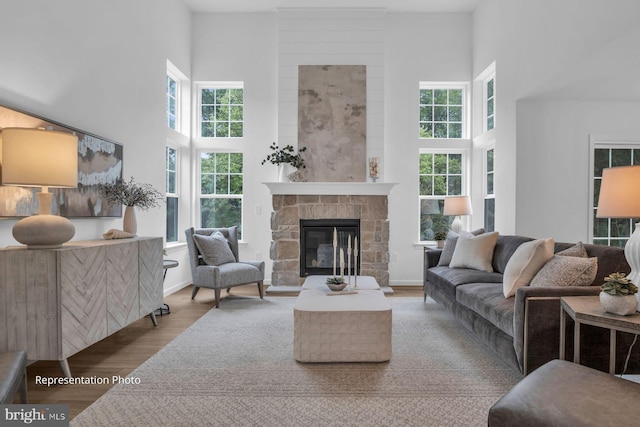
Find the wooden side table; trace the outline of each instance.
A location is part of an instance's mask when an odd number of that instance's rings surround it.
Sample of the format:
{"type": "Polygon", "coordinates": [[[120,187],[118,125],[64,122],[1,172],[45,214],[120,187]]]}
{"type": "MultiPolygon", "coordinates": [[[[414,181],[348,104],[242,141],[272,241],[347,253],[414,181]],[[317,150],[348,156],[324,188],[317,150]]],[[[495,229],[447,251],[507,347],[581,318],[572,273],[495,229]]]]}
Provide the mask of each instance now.
{"type": "Polygon", "coordinates": [[[610,330],[610,350],[609,373],[615,375],[616,355],[616,332],[618,331],[631,333],[636,335],[640,334],[640,313],[636,313],[628,316],[621,316],[605,312],[601,307],[598,296],[573,296],[571,297],[561,297],[560,328],[560,350],[559,359],[565,360],[565,345],[566,341],[565,328],[567,315],[573,319],[574,323],[574,363],[580,364],[580,330],[581,324],[585,324],[603,328],[610,330]]]}

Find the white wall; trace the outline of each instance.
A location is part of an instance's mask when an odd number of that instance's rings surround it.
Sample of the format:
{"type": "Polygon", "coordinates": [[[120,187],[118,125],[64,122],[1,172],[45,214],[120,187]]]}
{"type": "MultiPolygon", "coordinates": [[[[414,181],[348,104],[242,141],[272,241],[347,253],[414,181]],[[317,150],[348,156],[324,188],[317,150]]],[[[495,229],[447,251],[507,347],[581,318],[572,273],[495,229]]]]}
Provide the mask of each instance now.
{"type": "MultiPolygon", "coordinates": [[[[244,81],[244,137],[226,141],[194,140],[194,148],[212,148],[244,151],[244,224],[240,255],[242,259],[263,259],[267,267],[266,282],[270,281],[272,264],[269,258],[269,249],[271,241],[270,215],[271,211],[271,196],[263,182],[276,181],[277,171],[274,165],[260,163],[269,152],[269,144],[278,140],[277,133],[278,112],[277,73],[278,50],[277,45],[277,15],[273,13],[239,14],[197,14],[193,15],[192,42],[193,59],[192,78],[193,83],[219,81],[244,81]]],[[[192,222],[197,225],[200,220],[194,217],[192,222]]]]}
{"type": "MultiPolygon", "coordinates": [[[[518,102],[528,96],[537,95],[551,87],[556,89],[543,95],[552,100],[563,88],[555,81],[582,82],[588,67],[575,67],[586,58],[601,49],[608,49],[610,44],[637,26],[637,18],[640,14],[640,3],[633,0],[567,0],[563,1],[547,0],[540,1],[516,0],[482,0],[473,16],[473,75],[477,77],[491,62],[496,61],[496,114],[498,124],[495,129],[496,229],[505,234],[509,233],[547,235],[552,231],[558,231],[561,239],[573,241],[584,237],[584,227],[575,223],[564,229],[540,221],[547,216],[543,211],[552,203],[562,201],[556,196],[540,199],[538,207],[533,209],[526,200],[533,194],[539,194],[541,188],[568,193],[576,192],[576,187],[571,187],[555,179],[558,173],[542,174],[534,179],[531,170],[534,165],[529,155],[535,154],[535,159],[545,160],[539,167],[547,169],[546,163],[558,153],[566,154],[585,143],[584,134],[596,125],[588,122],[594,118],[591,114],[578,115],[577,111],[588,113],[589,87],[598,87],[599,80],[585,81],[580,90],[573,87],[573,94],[562,93],[566,100],[577,94],[584,104],[572,108],[571,120],[575,128],[583,130],[572,141],[566,142],[567,127],[559,125],[554,119],[518,102]],[[535,113],[540,120],[533,125],[529,113],[535,113]],[[518,124],[521,119],[532,125],[518,124]]],[[[576,161],[565,161],[563,167],[567,175],[580,176],[586,181],[585,165],[576,165],[576,161]]],[[[570,224],[574,220],[574,212],[562,209],[553,219],[554,223],[570,224]]],[[[605,73],[621,66],[619,62],[610,60],[599,65],[605,73]]],[[[638,87],[637,81],[620,81],[621,86],[638,87]]],[[[606,110],[605,115],[609,116],[613,110],[606,110]]]]}
{"type": "Polygon", "coordinates": [[[419,219],[418,204],[418,148],[470,148],[469,141],[450,141],[445,143],[419,139],[418,129],[419,117],[419,81],[443,81],[472,82],[471,14],[419,14],[387,13],[385,21],[385,150],[384,154],[386,181],[399,183],[391,193],[389,204],[390,232],[390,285],[422,283],[423,247],[417,244],[419,219]]]}
{"type": "MultiPolygon", "coordinates": [[[[20,0],[2,0],[0,14],[4,18],[0,30],[0,103],[20,109],[124,144],[124,177],[134,176],[138,182],[146,182],[163,192],[165,184],[164,167],[164,149],[166,140],[165,93],[166,60],[170,58],[188,73],[190,62],[189,30],[191,14],[180,0],[140,0],[136,1],[120,0],[106,2],[95,0],[34,0],[27,2],[20,0]]],[[[73,219],[76,230],[75,240],[98,239],[107,229],[123,227],[121,219],[73,219]]],[[[161,208],[138,213],[138,234],[146,236],[165,236],[165,209],[161,208]]],[[[0,224],[0,246],[17,245],[11,234],[14,220],[2,220],[0,224]]]]}

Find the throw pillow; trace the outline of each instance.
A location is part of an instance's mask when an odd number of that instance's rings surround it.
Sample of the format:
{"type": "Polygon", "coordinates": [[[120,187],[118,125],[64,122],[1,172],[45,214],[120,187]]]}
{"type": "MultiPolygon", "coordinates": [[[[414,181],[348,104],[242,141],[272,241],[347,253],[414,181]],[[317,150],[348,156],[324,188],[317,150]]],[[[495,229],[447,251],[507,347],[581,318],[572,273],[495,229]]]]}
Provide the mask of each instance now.
{"type": "Polygon", "coordinates": [[[590,286],[595,279],[598,268],[598,257],[585,258],[570,256],[560,256],[556,255],[545,264],[535,276],[531,282],[531,287],[550,287],[573,286],[590,286]]]}
{"type": "Polygon", "coordinates": [[[235,257],[229,245],[227,240],[221,232],[217,231],[210,236],[195,234],[193,235],[194,241],[200,252],[204,261],[209,265],[219,266],[220,265],[236,261],[235,257]]]}
{"type": "Polygon", "coordinates": [[[583,243],[580,241],[573,246],[557,253],[556,255],[575,257],[587,258],[588,255],[583,243]]]}
{"type": "MultiPolygon", "coordinates": [[[[453,231],[449,231],[437,266],[447,266],[450,264],[457,242],[459,235],[453,231]]],[[[472,235],[476,236],[484,233],[484,228],[480,228],[471,232],[461,231],[460,235],[465,235],[467,236],[472,235]]]]}
{"type": "Polygon", "coordinates": [[[536,274],[554,255],[554,241],[552,238],[535,240],[523,243],[516,249],[507,263],[503,276],[503,295],[507,298],[514,296],[518,288],[528,285],[536,274]]]}
{"type": "Polygon", "coordinates": [[[490,272],[493,271],[492,263],[493,253],[499,234],[497,231],[476,236],[471,235],[467,236],[459,236],[455,248],[449,267],[453,268],[467,268],[490,272]]]}

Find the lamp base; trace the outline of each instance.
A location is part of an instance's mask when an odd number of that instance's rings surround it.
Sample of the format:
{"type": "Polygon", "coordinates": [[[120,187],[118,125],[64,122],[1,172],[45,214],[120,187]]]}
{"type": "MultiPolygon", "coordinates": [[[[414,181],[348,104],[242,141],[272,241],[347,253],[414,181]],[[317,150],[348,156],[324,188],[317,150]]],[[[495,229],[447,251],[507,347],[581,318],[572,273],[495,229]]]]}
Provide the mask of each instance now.
{"type": "Polygon", "coordinates": [[[454,220],[451,225],[451,230],[456,233],[459,235],[462,229],[462,222],[460,218],[460,216],[455,216],[454,220]]]}
{"type": "Polygon", "coordinates": [[[26,245],[28,249],[35,249],[58,248],[64,243],[72,239],[75,233],[75,227],[67,218],[56,215],[46,214],[40,214],[21,219],[14,226],[12,232],[14,238],[19,242],[26,245]]]}
{"type": "MultiPolygon", "coordinates": [[[[631,272],[626,276],[630,281],[638,286],[640,283],[640,223],[635,223],[635,229],[625,246],[624,251],[625,257],[631,268],[631,272]]],[[[640,304],[640,293],[636,293],[636,298],[640,304]]],[[[640,306],[637,310],[640,311],[640,306]]]]}

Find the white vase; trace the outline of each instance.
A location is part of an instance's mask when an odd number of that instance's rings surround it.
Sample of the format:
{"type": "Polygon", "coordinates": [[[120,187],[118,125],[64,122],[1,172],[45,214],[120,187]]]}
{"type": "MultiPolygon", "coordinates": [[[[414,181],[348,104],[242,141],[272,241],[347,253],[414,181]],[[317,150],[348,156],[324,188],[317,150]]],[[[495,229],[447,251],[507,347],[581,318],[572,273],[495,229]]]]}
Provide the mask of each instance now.
{"type": "Polygon", "coordinates": [[[289,176],[291,174],[297,170],[291,164],[287,163],[281,163],[279,164],[278,165],[278,181],[281,182],[288,182],[290,181],[289,176]]]}
{"type": "Polygon", "coordinates": [[[123,224],[123,231],[134,234],[134,236],[137,232],[137,224],[135,212],[135,206],[126,206],[124,215],[123,224]]]}
{"type": "Polygon", "coordinates": [[[623,296],[611,295],[601,291],[600,296],[600,302],[603,310],[610,313],[620,315],[629,315],[635,313],[638,304],[635,295],[629,295],[623,296]]]}

